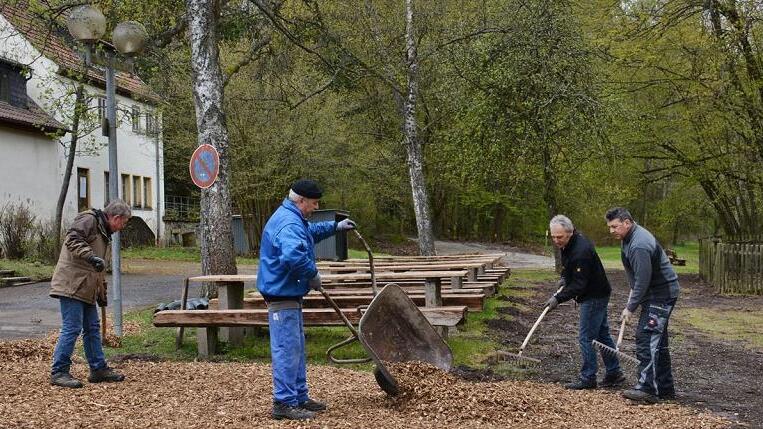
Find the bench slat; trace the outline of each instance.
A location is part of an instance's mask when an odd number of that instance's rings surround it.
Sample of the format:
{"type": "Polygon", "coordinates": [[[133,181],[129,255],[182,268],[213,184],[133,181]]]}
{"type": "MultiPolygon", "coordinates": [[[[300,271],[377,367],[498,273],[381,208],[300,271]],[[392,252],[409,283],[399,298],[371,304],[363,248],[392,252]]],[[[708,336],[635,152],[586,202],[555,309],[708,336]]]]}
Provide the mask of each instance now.
{"type": "MultiPolygon", "coordinates": [[[[153,319],[154,326],[161,327],[229,327],[252,326],[268,326],[268,311],[264,309],[245,309],[243,310],[166,310],[155,313],[153,319]]],[[[455,326],[464,322],[466,313],[468,310],[466,306],[448,306],[450,307],[420,308],[425,317],[435,326],[455,326]]],[[[305,326],[333,326],[344,325],[334,309],[320,308],[303,309],[303,317],[305,326]]],[[[343,313],[352,323],[359,323],[360,315],[356,308],[341,309],[343,313]]]]}

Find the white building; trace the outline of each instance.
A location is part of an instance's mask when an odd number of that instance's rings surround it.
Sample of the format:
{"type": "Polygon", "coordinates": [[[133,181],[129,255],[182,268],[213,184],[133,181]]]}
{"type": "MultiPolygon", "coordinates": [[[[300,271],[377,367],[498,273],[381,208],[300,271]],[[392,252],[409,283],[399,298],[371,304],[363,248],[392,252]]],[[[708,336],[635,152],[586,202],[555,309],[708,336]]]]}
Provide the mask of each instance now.
{"type": "MultiPolygon", "coordinates": [[[[0,2],[0,208],[9,203],[23,203],[32,208],[40,220],[54,219],[56,204],[66,167],[67,154],[71,136],[75,81],[67,76],[84,70],[82,59],[73,48],[65,29],[52,29],[25,9],[0,2]],[[51,134],[57,131],[66,133],[60,138],[51,134]]],[[[164,228],[162,222],[163,170],[160,123],[156,108],[159,98],[136,76],[117,71],[117,131],[120,196],[133,207],[133,216],[142,219],[157,239],[163,238],[164,228]]],[[[71,183],[64,207],[64,224],[70,222],[76,213],[91,208],[102,208],[108,198],[108,138],[102,135],[99,119],[105,115],[105,73],[88,67],[85,89],[90,107],[80,129],[89,133],[80,139],[72,173],[71,183]]]]}

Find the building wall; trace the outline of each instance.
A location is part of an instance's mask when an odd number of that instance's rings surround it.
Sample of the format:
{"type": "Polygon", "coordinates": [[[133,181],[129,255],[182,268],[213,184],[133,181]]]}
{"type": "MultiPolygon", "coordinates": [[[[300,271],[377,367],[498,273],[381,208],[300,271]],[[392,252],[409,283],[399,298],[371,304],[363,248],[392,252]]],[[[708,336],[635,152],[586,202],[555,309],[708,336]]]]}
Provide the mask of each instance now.
{"type": "MultiPolygon", "coordinates": [[[[133,187],[133,180],[137,177],[142,188],[145,178],[150,180],[151,189],[147,198],[141,190],[140,200],[148,199],[150,204],[141,201],[141,207],[134,207],[133,215],[141,217],[156,235],[158,227],[163,234],[162,216],[157,211],[159,198],[163,198],[163,169],[161,135],[154,137],[141,132],[133,132],[131,115],[132,107],[137,106],[141,112],[141,128],[145,131],[146,123],[145,112],[154,112],[154,106],[133,100],[121,94],[117,94],[118,123],[117,136],[120,197],[135,204],[133,195],[123,196],[123,175],[129,176],[129,190],[133,187]],[[157,145],[159,145],[159,172],[156,163],[157,145]]],[[[32,73],[31,79],[27,83],[27,91],[30,97],[47,112],[65,125],[70,126],[74,102],[75,82],[57,73],[59,67],[50,60],[44,57],[16,31],[12,25],[0,15],[0,56],[31,67],[32,73]]],[[[80,138],[71,182],[64,209],[64,223],[71,221],[78,211],[77,196],[77,168],[88,170],[89,203],[92,208],[103,208],[107,192],[104,173],[109,172],[108,151],[108,137],[102,136],[97,121],[98,100],[94,98],[90,104],[92,108],[88,125],[89,134],[80,138]]],[[[43,147],[42,141],[48,139],[48,147],[56,149],[54,155],[45,151],[39,153],[46,171],[38,177],[45,182],[38,185],[25,181],[18,181],[19,193],[41,210],[47,211],[51,219],[55,214],[55,204],[65,171],[68,142],[72,139],[68,133],[59,141],[53,141],[40,132],[38,146],[43,147]]],[[[13,150],[31,138],[13,140],[13,134],[2,134],[0,141],[0,150],[9,156],[2,161],[19,170],[33,163],[32,152],[43,149],[23,149],[17,152],[13,150]]],[[[105,90],[86,84],[86,92],[93,96],[105,97],[105,90]]],[[[0,192],[0,205],[5,203],[8,192],[0,192]]],[[[5,125],[0,124],[0,131],[10,133],[5,125]]],[[[6,172],[0,172],[0,177],[5,176],[6,172]]],[[[3,182],[0,189],[6,188],[3,182]]]]}
{"type": "Polygon", "coordinates": [[[59,177],[57,165],[58,159],[58,144],[40,132],[28,131],[11,128],[0,127],[0,210],[7,204],[17,204],[22,203],[28,206],[40,221],[54,220],[55,208],[60,185],[55,186],[59,177]]]}

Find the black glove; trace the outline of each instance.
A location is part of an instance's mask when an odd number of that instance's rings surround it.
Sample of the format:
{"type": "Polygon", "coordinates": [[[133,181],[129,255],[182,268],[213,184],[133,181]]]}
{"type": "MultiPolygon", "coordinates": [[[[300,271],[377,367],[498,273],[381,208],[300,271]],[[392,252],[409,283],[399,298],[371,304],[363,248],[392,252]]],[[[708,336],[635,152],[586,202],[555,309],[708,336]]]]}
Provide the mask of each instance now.
{"type": "Polygon", "coordinates": [[[316,274],[313,278],[309,280],[308,284],[310,288],[317,291],[321,289],[321,278],[320,273],[316,273],[316,274]]]}
{"type": "Polygon", "coordinates": [[[87,262],[97,271],[95,272],[103,272],[105,268],[105,261],[101,258],[97,256],[93,255],[92,255],[87,258],[87,262]]]}
{"type": "Polygon", "coordinates": [[[555,296],[553,296],[547,300],[543,305],[543,308],[548,307],[550,311],[551,310],[558,306],[559,302],[555,296]]]}

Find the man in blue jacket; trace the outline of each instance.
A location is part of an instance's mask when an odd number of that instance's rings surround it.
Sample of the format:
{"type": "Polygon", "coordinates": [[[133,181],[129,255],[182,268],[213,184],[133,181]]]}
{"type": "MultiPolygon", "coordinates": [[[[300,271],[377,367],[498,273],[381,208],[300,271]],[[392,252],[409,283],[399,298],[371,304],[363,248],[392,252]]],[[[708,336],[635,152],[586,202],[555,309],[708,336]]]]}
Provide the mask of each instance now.
{"type": "Polygon", "coordinates": [[[641,363],[638,370],[638,381],[634,388],[623,391],[623,396],[632,400],[645,403],[655,403],[662,399],[673,399],[675,395],[668,341],[668,323],[679,294],[678,278],[670,263],[666,253],[650,232],[636,223],[628,210],[620,207],[609,209],[605,216],[610,233],[621,242],[621,257],[631,289],[630,297],[622,313],[622,320],[630,321],[637,308],[642,307],[636,330],[636,354],[641,363]]]}
{"type": "Polygon", "coordinates": [[[268,304],[273,380],[273,393],[274,401],[272,415],[274,419],[304,420],[315,417],[316,413],[326,409],[326,404],[309,398],[306,378],[306,359],[302,312],[302,298],[312,289],[318,290],[321,286],[321,280],[315,261],[314,244],[340,231],[354,229],[356,224],[348,218],[338,222],[331,221],[312,223],[306,221],[318,207],[322,191],[316,182],[309,180],[299,180],[292,185],[288,196],[267,222],[264,229],[260,245],[260,258],[257,281],[258,289],[268,304]]]}
{"type": "MultiPolygon", "coordinates": [[[[550,231],[554,245],[561,250],[562,264],[561,275],[564,281],[565,287],[546,301],[545,305],[552,309],[561,303],[574,298],[579,304],[580,319],[579,324],[579,344],[581,352],[582,364],[578,380],[564,385],[569,390],[593,389],[597,387],[596,377],[598,366],[596,353],[591,342],[596,340],[614,349],[615,345],[611,337],[607,317],[607,309],[611,292],[611,287],[599,257],[592,242],[576,230],[570,219],[563,215],[558,215],[550,220],[550,231]]],[[[601,353],[606,370],[605,375],[599,385],[603,387],[613,387],[619,385],[625,381],[618,358],[605,353],[601,353]]]]}

